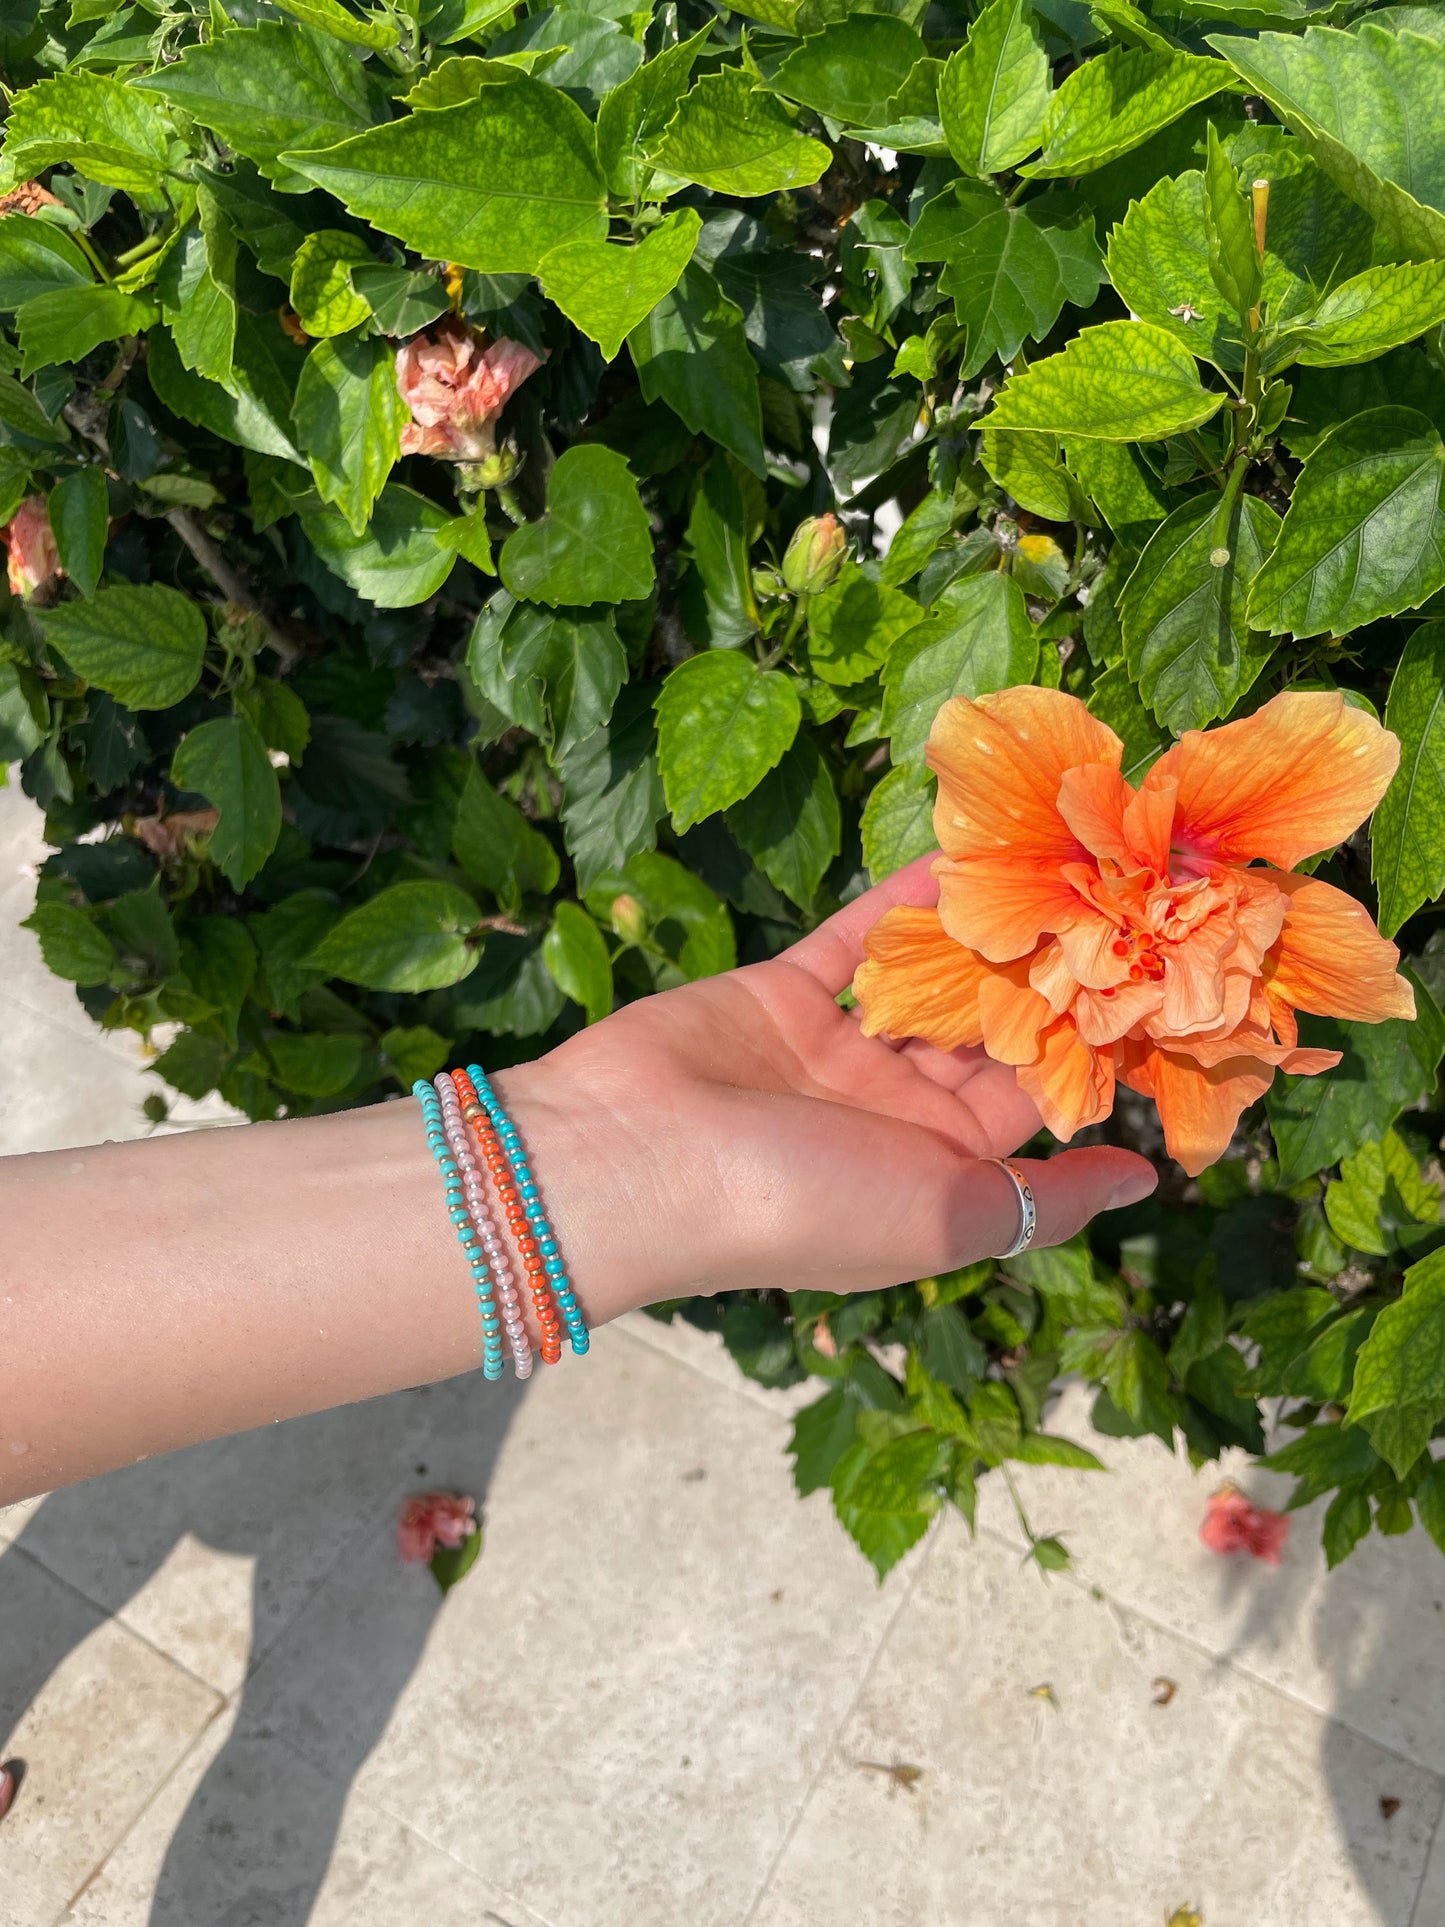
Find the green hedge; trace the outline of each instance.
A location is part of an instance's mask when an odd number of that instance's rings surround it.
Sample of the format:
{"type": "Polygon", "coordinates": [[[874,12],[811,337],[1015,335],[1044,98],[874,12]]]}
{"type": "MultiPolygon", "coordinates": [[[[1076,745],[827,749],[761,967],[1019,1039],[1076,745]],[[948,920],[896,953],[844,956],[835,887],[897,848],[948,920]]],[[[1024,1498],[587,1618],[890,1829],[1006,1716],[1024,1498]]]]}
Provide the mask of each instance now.
{"type": "MultiPolygon", "coordinates": [[[[830,1487],[841,1520],[882,1573],[950,1500],[971,1515],[977,1475],[1004,1462],[1095,1463],[1042,1428],[1049,1386],[1070,1371],[1094,1382],[1099,1431],[1263,1452],[1262,1401],[1283,1401],[1279,1465],[1321,1495],[1332,1563],[1370,1529],[1445,1532],[1445,1487],[1427,1448],[1445,1413],[1437,1088],[1445,962],[1433,938],[1445,876],[1445,513],[1445,13],[1278,0],[1073,1],[755,0],[743,10],[602,0],[528,10],[504,0],[208,0],[11,0],[1,20],[9,109],[0,164],[0,494],[15,589],[0,630],[0,760],[17,759],[53,844],[30,927],[98,1024],[170,1036],[155,1068],[170,1088],[267,1118],[374,1100],[466,1053],[515,1062],[630,999],[770,953],[931,842],[926,728],[944,698],[1032,680],[1074,691],[1123,736],[1136,778],[1172,734],[1250,709],[1284,686],[1342,686],[1402,736],[1403,766],[1372,827],[1324,866],[1413,957],[1420,1021],[1306,1029],[1346,1053],[1330,1077],[1279,1081],[1223,1163],[1070,1246],[846,1301],[787,1291],[692,1309],[764,1383],[821,1380],[795,1436],[799,1489],[830,1487]]],[[[1109,1128],[1150,1148],[1142,1107],[1109,1128]]]]}

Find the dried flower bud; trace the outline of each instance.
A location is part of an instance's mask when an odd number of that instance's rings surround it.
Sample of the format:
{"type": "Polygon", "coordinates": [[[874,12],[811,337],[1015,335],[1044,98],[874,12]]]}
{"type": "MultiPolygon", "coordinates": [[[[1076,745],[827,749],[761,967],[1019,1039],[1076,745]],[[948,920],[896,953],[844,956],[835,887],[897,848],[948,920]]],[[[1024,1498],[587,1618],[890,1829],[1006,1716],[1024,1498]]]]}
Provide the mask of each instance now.
{"type": "Polygon", "coordinates": [[[846,535],[836,516],[830,513],[808,518],[799,524],[787,547],[782,566],[783,582],[793,594],[815,594],[826,590],[839,574],[846,548],[846,535]]]}
{"type": "Polygon", "coordinates": [[[504,338],[484,347],[484,338],[456,316],[446,316],[432,328],[411,338],[397,354],[397,387],[412,416],[401,434],[401,453],[422,453],[466,463],[484,463],[496,454],[493,426],[510,394],[542,364],[539,357],[522,344],[504,338]]]}
{"type": "Polygon", "coordinates": [[[44,497],[32,496],[23,501],[4,530],[8,561],[8,579],[11,593],[30,599],[60,573],[60,560],[44,497]]]}

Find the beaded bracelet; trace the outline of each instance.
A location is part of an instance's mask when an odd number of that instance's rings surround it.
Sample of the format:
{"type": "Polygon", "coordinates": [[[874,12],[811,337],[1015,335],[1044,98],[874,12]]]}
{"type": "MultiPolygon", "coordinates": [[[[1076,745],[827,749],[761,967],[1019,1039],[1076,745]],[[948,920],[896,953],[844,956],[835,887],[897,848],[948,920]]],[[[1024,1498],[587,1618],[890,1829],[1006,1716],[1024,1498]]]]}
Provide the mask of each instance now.
{"type": "Polygon", "coordinates": [[[474,1131],[484,1159],[490,1172],[497,1200],[504,1213],[526,1275],[540,1331],[540,1353],[544,1364],[557,1363],[561,1352],[560,1319],[518,1187],[510,1158],[467,1072],[457,1072],[454,1077],[462,1099],[461,1115],[474,1131]]]}
{"type": "MultiPolygon", "coordinates": [[[[516,1129],[481,1066],[472,1064],[465,1073],[495,1135],[507,1164],[528,1231],[516,1238],[535,1301],[542,1290],[554,1296],[574,1355],[584,1356],[589,1348],[589,1332],[560,1252],[560,1247],[541,1203],[541,1196],[516,1129]]],[[[472,1118],[473,1126],[480,1132],[480,1118],[472,1118]]],[[[560,1355],[560,1342],[549,1361],[560,1355]]]]}
{"type": "Polygon", "coordinates": [[[513,1278],[512,1264],[493,1217],[486,1204],[480,1171],[473,1156],[461,1110],[461,1098],[453,1077],[441,1072],[434,1081],[440,1101],[449,1146],[462,1169],[468,1203],[491,1276],[518,1377],[529,1377],[532,1367],[532,1355],[513,1278]]]}
{"type": "MultiPolygon", "coordinates": [[[[504,1262],[506,1258],[486,1204],[479,1172],[467,1146],[459,1114],[453,1128],[438,1092],[423,1079],[413,1084],[413,1093],[421,1104],[428,1143],[442,1172],[448,1213],[471,1270],[483,1327],[483,1373],[490,1381],[502,1376],[503,1362],[498,1312],[492,1297],[492,1273],[482,1240],[481,1227],[486,1226],[504,1262]]],[[[513,1351],[519,1377],[530,1374],[532,1364],[529,1345],[524,1352],[513,1351]]]]}

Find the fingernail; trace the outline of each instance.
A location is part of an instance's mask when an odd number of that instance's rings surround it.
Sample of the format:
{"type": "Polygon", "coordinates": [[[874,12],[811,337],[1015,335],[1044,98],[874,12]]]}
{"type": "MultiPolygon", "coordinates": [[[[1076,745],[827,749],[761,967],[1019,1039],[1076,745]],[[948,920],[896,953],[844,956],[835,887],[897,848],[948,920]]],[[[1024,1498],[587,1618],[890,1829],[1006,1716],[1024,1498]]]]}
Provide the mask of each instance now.
{"type": "Polygon", "coordinates": [[[1158,1185],[1157,1173],[1147,1169],[1135,1169],[1115,1185],[1107,1209],[1118,1209],[1138,1202],[1150,1195],[1158,1185]]]}

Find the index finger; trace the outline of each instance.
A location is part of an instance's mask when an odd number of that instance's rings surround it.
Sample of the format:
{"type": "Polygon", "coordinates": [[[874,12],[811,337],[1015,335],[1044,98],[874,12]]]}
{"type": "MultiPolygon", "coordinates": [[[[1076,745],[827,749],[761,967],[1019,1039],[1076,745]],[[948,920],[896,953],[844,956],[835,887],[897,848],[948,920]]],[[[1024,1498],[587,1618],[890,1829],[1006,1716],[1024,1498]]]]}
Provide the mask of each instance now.
{"type": "Polygon", "coordinates": [[[911,862],[849,904],[783,953],[780,959],[806,969],[833,997],[847,987],[864,958],[864,938],[875,923],[889,910],[899,905],[927,907],[937,902],[940,888],[931,868],[938,855],[936,851],[911,862]]]}

